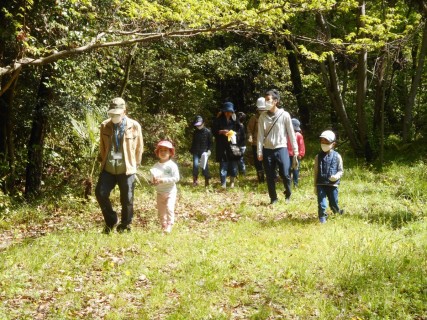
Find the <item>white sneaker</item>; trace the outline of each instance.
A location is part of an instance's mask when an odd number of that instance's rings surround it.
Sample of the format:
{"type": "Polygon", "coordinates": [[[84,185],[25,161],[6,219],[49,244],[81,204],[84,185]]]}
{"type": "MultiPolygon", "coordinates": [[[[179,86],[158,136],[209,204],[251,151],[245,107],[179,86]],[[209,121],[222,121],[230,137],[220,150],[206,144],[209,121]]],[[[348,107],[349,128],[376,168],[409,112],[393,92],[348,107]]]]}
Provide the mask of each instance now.
{"type": "Polygon", "coordinates": [[[172,229],[172,225],[170,224],[168,224],[166,228],[163,230],[167,233],[171,233],[172,229]]]}

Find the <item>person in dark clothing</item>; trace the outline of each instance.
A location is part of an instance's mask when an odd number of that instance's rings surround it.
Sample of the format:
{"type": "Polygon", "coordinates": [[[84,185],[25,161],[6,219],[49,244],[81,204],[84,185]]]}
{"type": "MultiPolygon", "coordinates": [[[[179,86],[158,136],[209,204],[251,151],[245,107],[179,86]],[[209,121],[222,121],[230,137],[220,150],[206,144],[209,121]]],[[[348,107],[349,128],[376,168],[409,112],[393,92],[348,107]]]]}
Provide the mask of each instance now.
{"type": "Polygon", "coordinates": [[[233,188],[238,169],[238,161],[242,155],[236,156],[232,153],[231,144],[239,146],[245,139],[245,132],[239,121],[236,117],[233,103],[229,102],[225,102],[222,107],[221,112],[215,120],[212,128],[212,132],[215,138],[216,152],[216,161],[220,163],[220,179],[222,188],[226,188],[226,177],[230,175],[230,187],[233,188]]]}
{"type": "Polygon", "coordinates": [[[208,157],[209,157],[211,153],[212,139],[212,134],[210,129],[206,128],[202,117],[198,115],[193,122],[193,126],[195,127],[191,146],[190,151],[193,157],[193,186],[197,186],[198,184],[199,167],[201,167],[203,175],[205,179],[205,186],[209,186],[209,181],[211,177],[209,171],[208,157]]]}

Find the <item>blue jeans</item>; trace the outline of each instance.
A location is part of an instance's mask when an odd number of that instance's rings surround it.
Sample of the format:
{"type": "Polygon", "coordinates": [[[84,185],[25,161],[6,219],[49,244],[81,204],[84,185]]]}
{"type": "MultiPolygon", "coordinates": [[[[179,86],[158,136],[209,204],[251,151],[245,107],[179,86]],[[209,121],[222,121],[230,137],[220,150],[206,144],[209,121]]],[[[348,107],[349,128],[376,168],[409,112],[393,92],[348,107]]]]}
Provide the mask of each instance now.
{"type": "Polygon", "coordinates": [[[276,165],[279,170],[279,174],[283,180],[285,191],[285,195],[286,199],[289,199],[291,195],[291,180],[289,174],[290,164],[289,160],[289,156],[287,148],[267,149],[263,147],[263,162],[265,170],[267,182],[268,191],[269,195],[271,201],[277,200],[276,183],[276,165]]]}
{"type": "Polygon", "coordinates": [[[246,150],[246,147],[240,147],[241,153],[242,151],[242,156],[238,161],[238,166],[239,172],[243,174],[244,176],[246,173],[246,166],[244,160],[244,154],[246,150]]]}
{"type": "MultiPolygon", "coordinates": [[[[193,154],[193,167],[192,171],[193,177],[198,177],[199,172],[199,168],[200,156],[197,154],[193,154]]],[[[204,177],[210,179],[209,168],[209,164],[207,161],[205,169],[202,168],[202,173],[204,177]]]]}
{"type": "Polygon", "coordinates": [[[131,224],[133,216],[133,205],[135,181],[135,174],[130,175],[122,174],[114,175],[102,170],[100,174],[96,187],[95,192],[96,197],[101,209],[106,225],[111,229],[118,221],[117,213],[113,210],[110,198],[111,191],[118,185],[120,190],[121,216],[121,225],[126,226],[131,224]]]}
{"type": "Polygon", "coordinates": [[[334,213],[338,213],[340,209],[339,210],[338,201],[338,187],[334,186],[321,185],[317,185],[318,212],[318,214],[319,218],[323,217],[327,218],[327,214],[326,211],[328,203],[327,203],[329,200],[329,205],[331,209],[334,213]]]}
{"type": "Polygon", "coordinates": [[[226,179],[227,175],[232,176],[230,177],[235,177],[237,176],[238,168],[238,161],[221,161],[220,164],[220,180],[222,185],[226,183],[226,179]]]}
{"type": "Polygon", "coordinates": [[[290,175],[292,178],[294,186],[296,187],[298,186],[299,178],[299,174],[300,164],[301,160],[298,159],[298,164],[297,168],[293,169],[292,170],[292,166],[293,156],[290,156],[289,158],[291,166],[290,171],[290,175]]]}

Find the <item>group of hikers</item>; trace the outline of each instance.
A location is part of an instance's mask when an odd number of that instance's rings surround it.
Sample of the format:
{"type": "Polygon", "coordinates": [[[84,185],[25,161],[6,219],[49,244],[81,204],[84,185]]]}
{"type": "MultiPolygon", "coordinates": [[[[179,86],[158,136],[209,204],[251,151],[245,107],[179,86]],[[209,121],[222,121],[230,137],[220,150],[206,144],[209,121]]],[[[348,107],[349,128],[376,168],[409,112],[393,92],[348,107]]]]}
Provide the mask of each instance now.
{"type": "MultiPolygon", "coordinates": [[[[300,161],[305,155],[304,140],[298,119],[292,118],[289,113],[280,107],[280,96],[278,91],[274,89],[266,92],[265,96],[258,99],[256,104],[257,112],[249,119],[246,129],[242,122],[244,113],[237,113],[232,102],[226,101],[222,106],[210,129],[206,127],[202,116],[197,116],[193,122],[194,130],[190,151],[193,162],[192,170],[193,186],[199,186],[198,176],[200,170],[204,178],[204,185],[209,187],[211,176],[209,169],[209,159],[215,137],[215,156],[219,166],[219,175],[221,188],[227,188],[227,176],[229,180],[229,187],[234,188],[236,178],[239,172],[246,174],[246,168],[243,155],[246,149],[246,141],[250,143],[259,184],[266,181],[271,206],[279,202],[275,184],[281,176],[284,186],[285,203],[289,202],[292,192],[291,184],[298,187],[300,161]]],[[[101,123],[100,132],[99,160],[101,164],[101,171],[96,187],[95,194],[105,220],[104,233],[110,233],[116,227],[117,232],[130,231],[133,215],[134,190],[137,168],[141,164],[143,149],[143,140],[141,127],[138,122],[126,116],[126,102],[121,98],[116,98],[111,101],[107,114],[109,118],[101,123]],[[117,184],[120,189],[121,219],[118,225],[118,216],[110,201],[110,194],[117,184]]],[[[334,213],[342,214],[343,210],[338,207],[338,186],[343,173],[343,163],[341,155],[333,149],[337,138],[332,130],[326,130],[319,135],[321,151],[316,155],[314,167],[314,190],[317,197],[319,223],[326,223],[328,215],[326,211],[328,205],[334,213]]],[[[176,149],[170,140],[161,140],[156,144],[155,153],[158,161],[150,170],[150,181],[156,187],[158,216],[163,232],[170,233],[174,224],[177,193],[177,183],[180,178],[178,166],[172,159],[176,149]]]]}

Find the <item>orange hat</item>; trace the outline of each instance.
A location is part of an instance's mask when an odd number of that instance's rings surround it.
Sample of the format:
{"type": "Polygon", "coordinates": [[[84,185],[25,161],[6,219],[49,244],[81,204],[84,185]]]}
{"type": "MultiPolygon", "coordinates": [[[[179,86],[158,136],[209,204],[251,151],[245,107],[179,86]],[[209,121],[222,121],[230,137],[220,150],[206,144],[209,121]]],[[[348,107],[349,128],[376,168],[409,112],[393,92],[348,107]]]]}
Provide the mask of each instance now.
{"type": "Polygon", "coordinates": [[[171,142],[167,140],[161,140],[157,145],[155,151],[155,153],[158,157],[158,151],[161,146],[168,148],[170,151],[171,157],[173,157],[175,153],[175,149],[171,142]]]}

